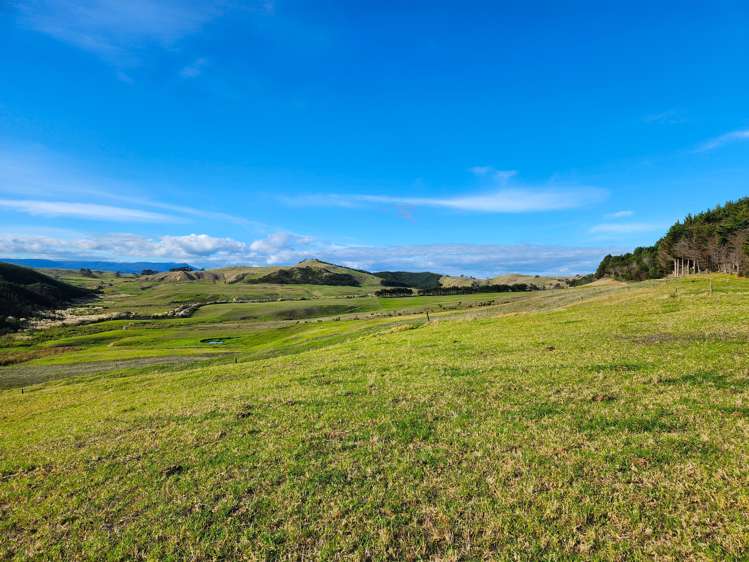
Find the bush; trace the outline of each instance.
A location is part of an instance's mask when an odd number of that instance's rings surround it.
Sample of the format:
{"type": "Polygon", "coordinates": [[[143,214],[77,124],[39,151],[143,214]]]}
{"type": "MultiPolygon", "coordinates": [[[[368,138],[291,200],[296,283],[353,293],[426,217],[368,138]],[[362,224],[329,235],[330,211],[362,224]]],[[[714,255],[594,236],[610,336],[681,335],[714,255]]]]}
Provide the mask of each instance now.
{"type": "Polygon", "coordinates": [[[399,297],[412,296],[413,294],[412,289],[405,287],[393,287],[395,288],[383,289],[379,290],[374,293],[376,297],[399,297]]]}

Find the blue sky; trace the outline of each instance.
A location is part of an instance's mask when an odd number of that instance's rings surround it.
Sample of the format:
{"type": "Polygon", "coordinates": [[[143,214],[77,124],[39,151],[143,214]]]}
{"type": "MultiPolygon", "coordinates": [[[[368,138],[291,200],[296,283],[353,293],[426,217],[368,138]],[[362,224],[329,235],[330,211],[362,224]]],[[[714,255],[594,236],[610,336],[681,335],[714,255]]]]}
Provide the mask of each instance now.
{"type": "Polygon", "coordinates": [[[604,254],[654,242],[676,218],[746,195],[749,176],[749,5],[745,2],[427,2],[225,1],[12,0],[0,9],[0,257],[185,260],[198,265],[289,263],[312,256],[364,268],[422,270],[483,275],[505,272],[572,273],[591,271],[604,254]]]}

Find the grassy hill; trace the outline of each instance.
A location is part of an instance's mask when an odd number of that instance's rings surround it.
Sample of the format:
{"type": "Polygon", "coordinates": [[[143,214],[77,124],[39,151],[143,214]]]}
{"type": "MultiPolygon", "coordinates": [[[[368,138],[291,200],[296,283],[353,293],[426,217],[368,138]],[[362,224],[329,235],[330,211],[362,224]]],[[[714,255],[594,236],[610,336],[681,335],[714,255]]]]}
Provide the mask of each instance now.
{"type": "Polygon", "coordinates": [[[279,303],[229,304],[201,309],[201,317],[153,322],[115,322],[36,333],[30,339],[4,338],[2,353],[43,352],[29,362],[0,369],[0,381],[16,381],[0,392],[0,559],[100,559],[104,558],[191,559],[745,559],[749,551],[748,355],[749,280],[717,275],[631,284],[606,282],[576,288],[515,294],[383,299],[379,310],[378,300],[342,316],[326,316],[325,302],[300,301],[298,318],[286,319],[279,303]],[[48,369],[54,380],[33,384],[48,369]],[[109,369],[96,370],[109,357],[109,369]],[[422,312],[431,307],[431,322],[422,312]]]}
{"type": "Polygon", "coordinates": [[[524,284],[533,285],[544,289],[568,287],[573,277],[555,277],[536,275],[509,274],[492,277],[486,280],[487,284],[497,285],[504,284],[512,285],[515,284],[524,284]]]}
{"type": "Polygon", "coordinates": [[[251,281],[255,283],[280,284],[299,284],[322,285],[349,286],[359,286],[358,280],[354,277],[348,274],[340,273],[336,273],[326,269],[309,267],[296,267],[292,268],[282,269],[251,281]]]}
{"type": "Polygon", "coordinates": [[[224,277],[219,273],[208,271],[194,271],[178,270],[176,271],[171,271],[142,276],[143,280],[154,282],[164,282],[175,283],[189,281],[196,281],[203,280],[212,282],[219,281],[223,281],[224,277]]]}
{"type": "Polygon", "coordinates": [[[339,266],[317,260],[305,260],[292,267],[286,268],[279,268],[272,272],[246,282],[277,284],[300,284],[346,286],[359,286],[363,285],[380,286],[380,280],[367,272],[339,266]]]}
{"type": "Polygon", "coordinates": [[[0,330],[12,327],[6,317],[13,317],[17,318],[30,315],[38,311],[59,308],[76,299],[93,296],[90,290],[68,284],[31,269],[7,263],[0,263],[0,330]]]}
{"type": "Polygon", "coordinates": [[[233,284],[239,283],[277,285],[322,285],[378,288],[383,287],[408,287],[416,289],[426,289],[496,285],[531,284],[543,289],[566,287],[571,285],[572,277],[552,277],[535,275],[505,274],[486,279],[464,276],[449,276],[431,272],[386,271],[373,273],[357,269],[350,268],[314,259],[306,259],[292,266],[230,267],[204,271],[172,271],[141,277],[143,281],[178,283],[182,282],[205,281],[233,284]]]}
{"type": "Polygon", "coordinates": [[[485,279],[480,279],[468,276],[442,276],[439,281],[441,287],[477,287],[489,285],[505,285],[526,284],[530,286],[534,286],[540,289],[548,289],[569,287],[574,285],[574,281],[581,277],[555,277],[536,275],[528,275],[511,273],[496,276],[485,279]]]}
{"type": "Polygon", "coordinates": [[[376,287],[381,285],[380,279],[365,271],[344,267],[314,259],[309,259],[288,267],[269,266],[265,267],[230,267],[204,271],[174,271],[142,276],[143,281],[176,283],[194,281],[209,281],[213,283],[219,282],[227,284],[244,283],[274,285],[301,285],[360,286],[367,286],[376,287]]]}

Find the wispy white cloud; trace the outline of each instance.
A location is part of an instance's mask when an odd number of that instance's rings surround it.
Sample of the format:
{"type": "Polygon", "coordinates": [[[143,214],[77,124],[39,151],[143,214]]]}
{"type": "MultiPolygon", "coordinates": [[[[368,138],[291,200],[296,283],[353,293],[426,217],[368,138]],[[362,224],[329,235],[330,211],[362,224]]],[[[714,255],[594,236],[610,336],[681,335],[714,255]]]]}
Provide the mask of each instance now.
{"type": "Polygon", "coordinates": [[[0,208],[37,216],[79,218],[84,219],[105,221],[166,222],[180,222],[175,217],[153,212],[130,208],[79,202],[32,200],[24,199],[0,199],[0,208]]]}
{"type": "Polygon", "coordinates": [[[25,150],[13,149],[0,146],[0,193],[19,199],[47,200],[53,198],[71,205],[81,201],[107,206],[115,203],[130,207],[164,211],[169,213],[156,213],[146,210],[141,212],[166,217],[168,222],[184,222],[191,218],[217,220],[250,226],[260,230],[266,230],[264,225],[233,214],[156,201],[145,196],[125,195],[121,193],[144,193],[159,191],[151,185],[136,185],[80,170],[77,164],[39,147],[25,150]]]}
{"type": "Polygon", "coordinates": [[[190,217],[201,218],[228,222],[250,226],[259,230],[266,230],[267,226],[257,221],[252,221],[248,219],[227,213],[193,208],[188,206],[171,204],[152,200],[141,197],[135,197],[123,196],[119,194],[98,191],[96,195],[104,199],[163,210],[190,217]]]}
{"type": "Polygon", "coordinates": [[[474,166],[468,169],[475,176],[488,179],[503,185],[509,180],[517,175],[517,170],[499,170],[491,166],[474,166]]]}
{"type": "Polygon", "coordinates": [[[94,236],[56,236],[52,234],[0,234],[0,256],[14,257],[115,259],[119,261],[154,260],[180,260],[209,267],[230,264],[266,265],[289,264],[313,257],[340,264],[372,271],[385,270],[434,271],[447,274],[468,274],[483,277],[509,272],[530,273],[567,274],[593,271],[602,257],[608,253],[621,251],[620,247],[592,248],[528,245],[445,244],[384,246],[337,244],[285,232],[277,232],[265,238],[247,242],[201,234],[152,238],[131,234],[117,234],[94,236]]]}
{"type": "Polygon", "coordinates": [[[615,219],[624,218],[630,217],[634,215],[634,212],[629,210],[621,210],[614,212],[608,213],[605,215],[607,218],[611,218],[615,219]]]}
{"type": "Polygon", "coordinates": [[[191,63],[182,68],[180,72],[180,76],[184,78],[195,78],[201,75],[204,69],[208,62],[206,58],[200,57],[195,60],[191,63]]]}
{"type": "Polygon", "coordinates": [[[738,130],[723,134],[707,141],[698,146],[695,150],[697,152],[704,152],[713,150],[722,147],[722,146],[736,142],[749,140],[749,129],[742,130],[738,130]]]}
{"type": "Polygon", "coordinates": [[[605,190],[589,187],[575,187],[573,188],[509,188],[491,192],[448,197],[413,197],[382,195],[348,194],[321,194],[282,199],[288,204],[303,206],[322,206],[355,207],[371,205],[394,205],[416,207],[430,207],[482,213],[521,213],[563,210],[577,208],[600,201],[606,196],[605,190]]]}
{"type": "Polygon", "coordinates": [[[625,223],[627,222],[618,222],[616,223],[606,223],[598,224],[592,227],[589,232],[593,234],[630,234],[637,233],[652,232],[665,229],[664,225],[651,223],[635,222],[625,223]]]}
{"type": "Polygon", "coordinates": [[[644,122],[652,124],[671,125],[685,123],[687,118],[677,109],[669,109],[664,111],[647,115],[643,119],[644,122]]]}
{"type": "Polygon", "coordinates": [[[17,4],[21,19],[29,28],[93,53],[117,65],[131,65],[138,61],[137,51],[149,46],[169,47],[187,35],[196,32],[208,21],[220,14],[220,4],[214,1],[164,0],[31,0],[17,4]]]}
{"type": "Polygon", "coordinates": [[[460,195],[433,197],[375,194],[353,194],[323,193],[280,198],[286,203],[295,206],[319,206],[352,208],[379,205],[391,205],[399,208],[418,207],[427,207],[449,209],[458,211],[488,213],[523,213],[564,210],[582,207],[599,201],[605,198],[608,192],[596,187],[573,185],[560,185],[555,182],[540,186],[528,186],[524,185],[508,186],[509,181],[518,173],[514,170],[498,170],[490,166],[473,166],[468,172],[481,179],[482,190],[460,195]]]}

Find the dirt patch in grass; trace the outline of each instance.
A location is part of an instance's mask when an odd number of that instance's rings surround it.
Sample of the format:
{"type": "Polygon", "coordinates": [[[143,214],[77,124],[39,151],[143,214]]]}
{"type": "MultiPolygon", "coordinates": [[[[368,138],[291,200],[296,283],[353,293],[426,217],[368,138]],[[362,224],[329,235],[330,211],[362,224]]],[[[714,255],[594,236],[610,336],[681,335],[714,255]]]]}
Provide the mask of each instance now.
{"type": "Polygon", "coordinates": [[[314,318],[356,312],[356,307],[349,305],[321,305],[319,306],[312,306],[308,307],[281,311],[274,315],[281,320],[297,320],[309,318],[314,318]]]}
{"type": "Polygon", "coordinates": [[[66,347],[58,347],[38,349],[30,351],[21,351],[0,355],[0,367],[5,366],[14,365],[30,361],[36,359],[48,356],[61,354],[79,349],[79,348],[68,346],[66,347]]]}
{"type": "Polygon", "coordinates": [[[31,386],[39,383],[81,375],[89,375],[134,368],[163,365],[177,366],[200,361],[214,359],[220,355],[212,356],[168,356],[111,361],[101,361],[75,364],[53,365],[36,365],[8,366],[0,368],[0,389],[7,389],[31,386]]]}
{"type": "Polygon", "coordinates": [[[640,364],[631,362],[623,362],[621,363],[604,363],[591,365],[587,367],[587,370],[595,373],[606,372],[615,372],[619,373],[626,372],[635,372],[643,369],[644,366],[640,364]]]}

